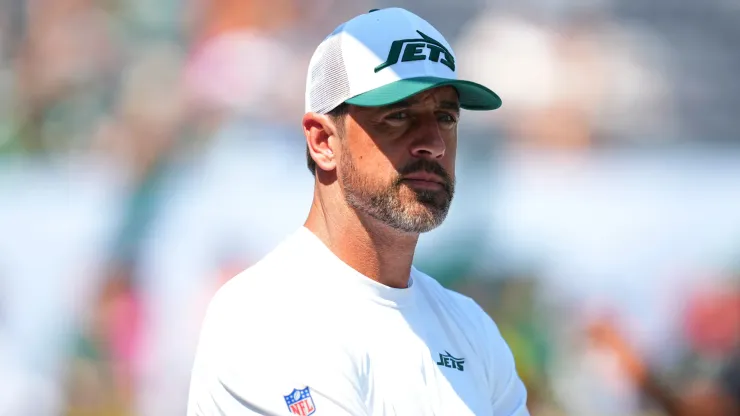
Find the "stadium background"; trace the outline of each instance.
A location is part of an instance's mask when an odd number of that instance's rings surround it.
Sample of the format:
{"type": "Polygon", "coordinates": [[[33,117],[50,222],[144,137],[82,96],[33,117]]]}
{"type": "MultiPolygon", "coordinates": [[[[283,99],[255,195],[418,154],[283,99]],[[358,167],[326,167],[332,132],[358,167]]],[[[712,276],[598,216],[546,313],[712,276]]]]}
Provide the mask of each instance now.
{"type": "Polygon", "coordinates": [[[740,11],[739,0],[398,0],[49,0],[3,0],[0,9],[0,415],[183,415],[191,360],[201,314],[209,296],[221,282],[258,259],[302,222],[310,204],[312,177],[307,171],[300,127],[306,67],[313,49],[339,22],[375,7],[404,6],[424,17],[446,34],[457,54],[461,75],[487,84],[502,95],[505,107],[491,114],[465,113],[462,118],[457,195],[447,223],[421,239],[416,266],[480,302],[498,323],[513,350],[529,390],[532,415],[663,415],[635,380],[635,368],[646,368],[678,397],[712,401],[716,394],[738,395],[738,341],[740,337],[740,11]]]}

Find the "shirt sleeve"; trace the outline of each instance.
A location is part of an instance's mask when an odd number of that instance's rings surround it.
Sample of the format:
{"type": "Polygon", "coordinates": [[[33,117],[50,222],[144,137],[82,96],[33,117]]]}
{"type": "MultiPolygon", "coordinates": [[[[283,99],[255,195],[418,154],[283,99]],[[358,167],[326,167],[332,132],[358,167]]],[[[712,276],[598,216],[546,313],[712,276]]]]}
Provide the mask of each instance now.
{"type": "Polygon", "coordinates": [[[517,372],[513,355],[510,349],[493,320],[484,312],[485,317],[485,326],[488,339],[489,363],[489,380],[491,380],[491,400],[494,416],[530,416],[527,407],[527,391],[517,372]]]}
{"type": "Polygon", "coordinates": [[[202,327],[191,378],[187,416],[247,416],[258,415],[285,416],[294,414],[309,415],[366,415],[360,377],[350,353],[342,346],[320,345],[321,334],[312,333],[310,325],[301,325],[277,319],[264,320],[265,311],[245,311],[243,305],[235,305],[220,291],[211,302],[202,327]]]}

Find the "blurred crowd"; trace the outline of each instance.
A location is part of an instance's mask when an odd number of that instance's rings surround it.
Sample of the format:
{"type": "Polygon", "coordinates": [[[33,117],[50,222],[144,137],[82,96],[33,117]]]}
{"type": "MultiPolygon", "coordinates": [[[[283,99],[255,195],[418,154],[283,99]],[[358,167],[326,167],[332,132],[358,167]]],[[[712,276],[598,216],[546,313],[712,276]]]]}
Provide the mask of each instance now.
{"type": "Polygon", "coordinates": [[[513,351],[529,392],[532,415],[734,415],[740,412],[740,87],[740,2],[733,0],[397,0],[4,0],[0,10],[0,416],[93,415],[184,415],[190,367],[202,314],[210,296],[221,283],[260,258],[304,221],[313,191],[300,127],[307,63],[316,46],[339,23],[375,7],[406,6],[437,26],[454,47],[462,76],[484,83],[503,96],[503,109],[488,114],[464,112],[460,129],[457,195],[446,224],[421,238],[416,265],[449,286],[476,299],[496,320],[513,351]]]}

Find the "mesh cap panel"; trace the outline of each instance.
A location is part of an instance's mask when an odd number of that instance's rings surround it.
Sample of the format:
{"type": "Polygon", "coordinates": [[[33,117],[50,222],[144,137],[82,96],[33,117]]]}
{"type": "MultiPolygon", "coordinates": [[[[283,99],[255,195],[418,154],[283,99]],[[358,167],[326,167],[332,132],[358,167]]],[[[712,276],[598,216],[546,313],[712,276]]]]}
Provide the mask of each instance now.
{"type": "Polygon", "coordinates": [[[350,96],[350,87],[342,52],[342,34],[338,33],[330,36],[318,47],[311,60],[307,82],[306,111],[326,114],[344,102],[350,96]]]}

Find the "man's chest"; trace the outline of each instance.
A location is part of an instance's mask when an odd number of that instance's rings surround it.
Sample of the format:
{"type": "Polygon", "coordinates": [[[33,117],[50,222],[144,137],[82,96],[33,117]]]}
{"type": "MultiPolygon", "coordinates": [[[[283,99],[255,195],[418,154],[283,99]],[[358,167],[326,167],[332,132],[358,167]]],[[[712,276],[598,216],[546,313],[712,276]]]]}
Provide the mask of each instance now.
{"type": "Polygon", "coordinates": [[[470,415],[491,414],[488,386],[485,364],[476,353],[463,342],[448,337],[444,332],[431,328],[422,336],[413,332],[395,334],[369,344],[366,352],[367,378],[367,401],[371,415],[470,415]]]}

